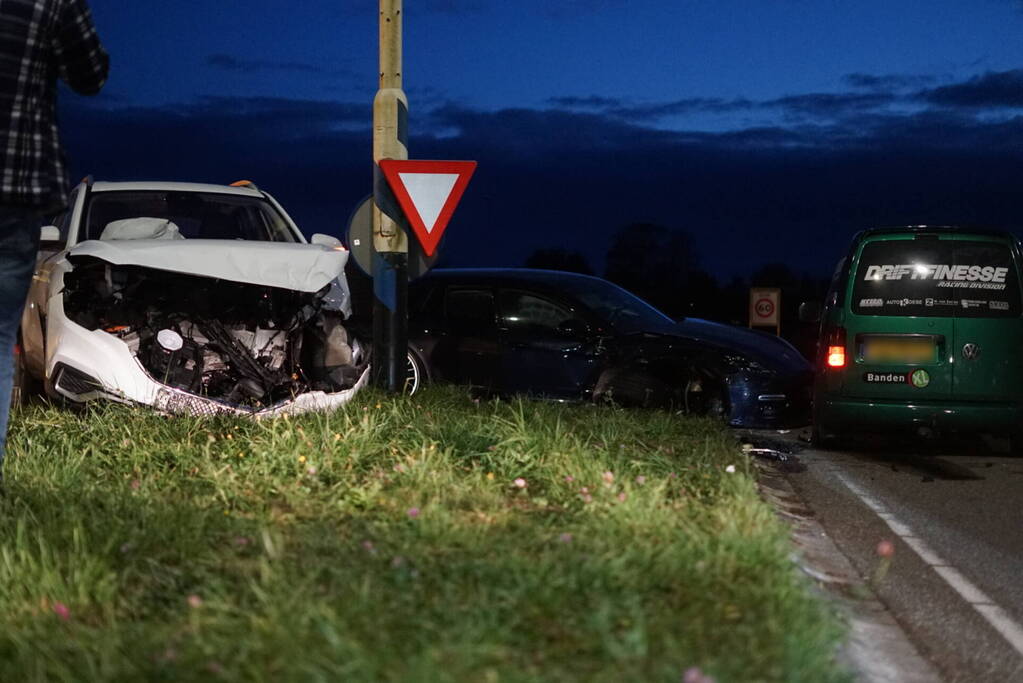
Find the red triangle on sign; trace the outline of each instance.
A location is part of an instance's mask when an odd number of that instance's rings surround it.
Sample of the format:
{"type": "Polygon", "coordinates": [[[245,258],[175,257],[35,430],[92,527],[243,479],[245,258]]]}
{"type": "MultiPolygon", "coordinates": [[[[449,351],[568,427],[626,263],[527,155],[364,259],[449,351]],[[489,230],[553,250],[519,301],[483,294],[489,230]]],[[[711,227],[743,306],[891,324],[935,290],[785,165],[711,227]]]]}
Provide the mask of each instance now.
{"type": "Polygon", "coordinates": [[[427,256],[432,256],[477,166],[476,161],[437,161],[384,159],[379,162],[380,168],[427,256]]]}

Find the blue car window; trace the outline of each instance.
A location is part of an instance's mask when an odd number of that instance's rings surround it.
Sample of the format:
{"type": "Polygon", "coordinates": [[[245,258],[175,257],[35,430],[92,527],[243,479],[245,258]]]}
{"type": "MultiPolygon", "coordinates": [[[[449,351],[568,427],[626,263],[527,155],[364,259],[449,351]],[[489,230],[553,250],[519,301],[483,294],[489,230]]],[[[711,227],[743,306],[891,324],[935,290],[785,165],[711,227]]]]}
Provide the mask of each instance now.
{"type": "Polygon", "coordinates": [[[560,324],[575,317],[570,310],[548,299],[527,292],[511,291],[502,292],[500,316],[502,326],[510,331],[553,332],[557,330],[560,324]]]}
{"type": "Polygon", "coordinates": [[[494,298],[491,291],[478,289],[452,288],[446,293],[444,306],[445,310],[445,318],[452,331],[465,334],[481,334],[489,332],[494,328],[495,316],[494,298]]]}

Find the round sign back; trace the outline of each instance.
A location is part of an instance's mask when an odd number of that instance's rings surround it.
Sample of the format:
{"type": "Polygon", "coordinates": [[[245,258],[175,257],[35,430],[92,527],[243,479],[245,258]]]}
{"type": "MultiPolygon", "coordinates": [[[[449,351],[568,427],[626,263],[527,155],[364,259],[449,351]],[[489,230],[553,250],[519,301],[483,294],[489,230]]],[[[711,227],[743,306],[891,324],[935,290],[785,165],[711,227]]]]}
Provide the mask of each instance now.
{"type": "MultiPolygon", "coordinates": [[[[355,262],[366,275],[373,277],[373,247],[372,224],[373,197],[369,196],[360,203],[350,218],[346,232],[346,241],[350,252],[355,262]]],[[[423,253],[422,248],[416,240],[408,240],[409,247],[408,262],[408,274],[409,280],[413,280],[423,275],[431,269],[437,260],[440,252],[434,252],[433,256],[428,257],[423,253]]]]}

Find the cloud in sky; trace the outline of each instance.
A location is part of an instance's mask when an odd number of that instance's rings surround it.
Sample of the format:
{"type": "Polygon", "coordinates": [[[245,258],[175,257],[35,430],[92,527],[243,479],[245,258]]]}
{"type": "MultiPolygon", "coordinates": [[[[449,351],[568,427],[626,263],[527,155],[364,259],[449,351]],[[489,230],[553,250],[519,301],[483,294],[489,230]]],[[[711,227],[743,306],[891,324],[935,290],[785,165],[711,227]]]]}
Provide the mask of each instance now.
{"type": "Polygon", "coordinates": [[[1023,68],[999,72],[987,72],[964,82],[938,87],[921,93],[922,98],[932,103],[949,106],[972,108],[1023,108],[1023,68]]]}
{"type": "Polygon", "coordinates": [[[207,56],[204,63],[208,66],[229,71],[250,73],[266,71],[290,71],[317,74],[326,73],[323,68],[312,64],[300,62],[281,62],[258,60],[243,60],[227,54],[220,53],[207,56]]]}
{"type": "MultiPolygon", "coordinates": [[[[772,99],[754,100],[743,98],[689,98],[660,102],[640,102],[598,95],[554,97],[547,100],[548,105],[571,111],[588,112],[624,121],[650,124],[695,115],[749,113],[771,120],[772,114],[782,116],[778,123],[792,122],[821,123],[872,114],[879,116],[902,116],[924,112],[935,107],[974,113],[983,108],[989,116],[1000,110],[1023,109],[1023,68],[1000,72],[989,72],[959,82],[936,86],[937,76],[853,73],[844,77],[843,82],[853,90],[796,94],[772,99]]],[[[675,121],[674,126],[685,126],[675,121]]]]}
{"type": "MultiPolygon", "coordinates": [[[[448,102],[413,114],[410,148],[413,158],[466,158],[479,160],[479,169],[447,236],[446,255],[457,265],[519,265],[535,248],[580,248],[598,269],[614,232],[627,222],[648,221],[691,231],[705,267],[722,276],[748,272],[765,261],[781,261],[822,274],[827,272],[851,234],[871,224],[954,222],[1023,228],[1023,195],[1016,190],[1023,138],[1023,117],[993,117],[976,102],[1006,102],[986,85],[999,81],[986,76],[906,95],[880,91],[801,95],[756,102],[741,100],[693,100],[637,105],[606,97],[558,98],[543,107],[483,111],[448,102]],[[768,124],[737,125],[718,131],[655,127],[660,111],[717,107],[789,113],[768,124]],[[806,244],[814,244],[816,257],[807,257],[806,244]]],[[[103,179],[158,179],[224,182],[250,177],[278,197],[306,231],[340,234],[350,211],[371,190],[371,110],[367,103],[265,98],[212,97],[172,106],[103,108],[69,98],[63,112],[75,178],[90,172],[103,179]]]]}
{"type": "Polygon", "coordinates": [[[876,92],[828,93],[813,93],[789,96],[768,100],[755,101],[744,98],[688,98],[664,102],[633,103],[614,98],[596,96],[552,98],[547,102],[555,106],[571,110],[596,112],[610,117],[633,122],[654,122],[668,118],[696,114],[725,114],[739,112],[779,112],[790,115],[833,118],[855,112],[880,110],[898,101],[899,97],[893,93],[880,91],[876,92]]]}
{"type": "Polygon", "coordinates": [[[843,77],[843,82],[853,88],[890,92],[905,89],[918,89],[932,84],[938,79],[934,76],[926,75],[891,74],[879,75],[863,73],[851,73],[843,77]]]}
{"type": "Polygon", "coordinates": [[[204,61],[205,66],[227,72],[238,74],[252,74],[256,75],[275,72],[280,73],[302,74],[310,76],[318,76],[330,78],[351,77],[356,74],[353,70],[334,66],[329,68],[307,62],[295,61],[282,61],[241,59],[225,53],[209,54],[204,61]]]}

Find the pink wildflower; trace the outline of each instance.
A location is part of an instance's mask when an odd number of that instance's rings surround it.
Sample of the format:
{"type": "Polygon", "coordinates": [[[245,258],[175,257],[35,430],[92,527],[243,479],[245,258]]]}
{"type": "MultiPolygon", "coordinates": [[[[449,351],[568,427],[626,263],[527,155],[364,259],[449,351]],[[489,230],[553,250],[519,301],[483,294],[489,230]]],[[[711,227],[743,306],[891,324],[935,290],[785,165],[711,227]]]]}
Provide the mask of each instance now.
{"type": "Polygon", "coordinates": [[[141,483],[139,479],[133,479],[130,484],[131,488],[131,489],[136,491],[140,489],[141,483]]]}
{"type": "Polygon", "coordinates": [[[635,480],[638,485],[644,485],[646,481],[646,477],[642,475],[638,475],[635,480]]]}
{"type": "Polygon", "coordinates": [[[191,608],[196,609],[202,607],[203,603],[203,599],[198,595],[194,594],[190,594],[187,598],[187,603],[191,608]]]}
{"type": "Polygon", "coordinates": [[[609,484],[614,481],[614,477],[613,473],[609,471],[605,471],[602,476],[604,481],[609,484]]]}
{"type": "Polygon", "coordinates": [[[571,483],[575,481],[575,478],[571,475],[566,475],[564,479],[566,483],[571,483]]]}
{"type": "Polygon", "coordinates": [[[366,551],[373,552],[375,548],[373,542],[369,540],[362,541],[362,546],[366,551]]]}
{"type": "Polygon", "coordinates": [[[63,621],[68,621],[70,618],[70,610],[64,603],[60,602],[55,602],[52,607],[53,613],[63,621]]]}
{"type": "Polygon", "coordinates": [[[620,492],[617,497],[620,502],[625,502],[627,498],[627,494],[624,492],[620,492]]]}
{"type": "Polygon", "coordinates": [[[417,518],[420,514],[420,509],[417,507],[413,507],[407,510],[407,514],[409,518],[417,518]]]}
{"type": "Polygon", "coordinates": [[[714,678],[703,673],[699,667],[691,667],[685,671],[682,678],[682,683],[715,683],[714,678]]]}
{"type": "Polygon", "coordinates": [[[527,481],[523,478],[519,477],[514,480],[514,486],[518,488],[523,489],[527,487],[527,481]]]}

